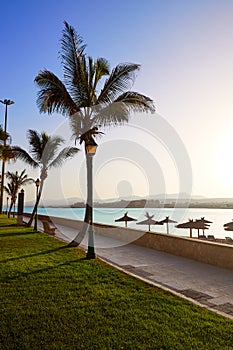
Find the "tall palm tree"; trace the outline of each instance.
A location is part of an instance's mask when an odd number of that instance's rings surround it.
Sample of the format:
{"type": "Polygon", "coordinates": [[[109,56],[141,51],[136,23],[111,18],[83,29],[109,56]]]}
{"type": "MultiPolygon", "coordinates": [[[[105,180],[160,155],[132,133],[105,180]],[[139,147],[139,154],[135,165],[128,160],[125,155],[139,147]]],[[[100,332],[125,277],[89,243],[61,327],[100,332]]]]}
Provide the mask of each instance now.
{"type": "Polygon", "coordinates": [[[6,192],[11,198],[10,206],[9,209],[8,213],[8,217],[10,217],[11,212],[13,205],[15,205],[17,198],[18,193],[20,188],[24,185],[32,183],[34,183],[34,179],[30,178],[28,178],[28,176],[26,173],[26,169],[24,169],[19,175],[18,171],[14,172],[7,172],[6,176],[9,180],[10,181],[6,184],[8,185],[3,187],[6,192]]]}
{"type": "MultiPolygon", "coordinates": [[[[95,130],[99,126],[112,126],[128,122],[131,112],[154,112],[155,108],[152,99],[135,91],[130,90],[133,84],[136,72],[140,70],[140,65],[132,63],[122,63],[118,65],[111,71],[109,63],[105,58],[99,58],[95,60],[91,57],[85,55],[85,47],[82,38],[76,33],[75,29],[66,22],[63,22],[65,26],[63,32],[60,55],[64,74],[63,82],[54,74],[46,69],[39,72],[35,79],[35,81],[39,88],[37,104],[41,113],[46,113],[50,114],[57,112],[69,117],[74,138],[78,139],[89,130],[95,130]]],[[[87,204],[86,209],[85,221],[88,223],[89,217],[87,204]]],[[[91,171],[87,156],[87,173],[91,171]]],[[[84,143],[88,142],[88,138],[84,143]]]]}
{"type": "Polygon", "coordinates": [[[74,147],[65,147],[58,153],[60,147],[65,141],[59,136],[50,136],[45,132],[38,133],[37,131],[33,130],[28,130],[27,136],[29,143],[31,156],[26,150],[14,145],[13,149],[14,153],[17,158],[22,160],[34,168],[40,168],[40,185],[38,194],[37,198],[32,214],[28,223],[28,226],[31,226],[34,217],[37,210],[38,205],[40,201],[43,188],[44,182],[48,176],[48,171],[52,168],[61,166],[64,161],[74,156],[79,150],[78,148],[74,147]]]}

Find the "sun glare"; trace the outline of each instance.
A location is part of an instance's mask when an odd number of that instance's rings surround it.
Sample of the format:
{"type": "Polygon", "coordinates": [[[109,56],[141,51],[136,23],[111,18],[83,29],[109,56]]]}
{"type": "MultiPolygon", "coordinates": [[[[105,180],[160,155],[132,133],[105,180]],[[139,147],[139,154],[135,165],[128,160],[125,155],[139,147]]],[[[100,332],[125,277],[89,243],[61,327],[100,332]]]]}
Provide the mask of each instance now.
{"type": "Polygon", "coordinates": [[[227,189],[229,188],[229,192],[233,192],[231,190],[233,187],[233,161],[232,157],[233,147],[233,139],[231,134],[229,133],[221,140],[216,151],[216,173],[221,186],[227,189]]]}

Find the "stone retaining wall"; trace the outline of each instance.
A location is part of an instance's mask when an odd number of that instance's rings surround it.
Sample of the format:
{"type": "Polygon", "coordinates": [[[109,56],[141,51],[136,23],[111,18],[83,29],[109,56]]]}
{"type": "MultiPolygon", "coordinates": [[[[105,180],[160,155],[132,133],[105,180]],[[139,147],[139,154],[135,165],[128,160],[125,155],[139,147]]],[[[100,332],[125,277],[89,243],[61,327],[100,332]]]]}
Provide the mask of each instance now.
{"type": "MultiPolygon", "coordinates": [[[[129,228],[122,228],[114,226],[99,224],[95,223],[95,232],[100,235],[123,241],[127,243],[133,243],[137,245],[169,253],[171,254],[188,258],[198,261],[233,270],[233,245],[199,240],[197,239],[182,237],[169,234],[170,235],[159,233],[151,233],[129,228]]],[[[50,217],[50,219],[54,225],[62,225],[74,228],[78,230],[82,228],[82,222],[80,221],[55,217],[50,217]]],[[[37,216],[40,220],[40,215],[37,216]]]]}

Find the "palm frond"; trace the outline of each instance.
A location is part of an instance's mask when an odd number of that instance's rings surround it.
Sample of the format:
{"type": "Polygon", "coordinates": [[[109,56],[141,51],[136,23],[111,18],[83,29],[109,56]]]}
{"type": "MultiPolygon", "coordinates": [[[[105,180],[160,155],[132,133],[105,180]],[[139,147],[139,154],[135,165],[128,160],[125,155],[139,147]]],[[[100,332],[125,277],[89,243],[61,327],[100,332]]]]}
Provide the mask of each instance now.
{"type": "Polygon", "coordinates": [[[139,71],[140,66],[139,64],[127,63],[117,65],[112,71],[109,77],[106,81],[104,86],[97,100],[97,103],[103,104],[107,104],[111,103],[122,93],[131,88],[133,82],[135,78],[135,73],[138,69],[139,71]]]}
{"type": "Polygon", "coordinates": [[[9,134],[10,133],[8,133],[4,131],[2,125],[0,125],[0,143],[2,143],[8,140],[11,142],[11,138],[9,134]]]}
{"type": "Polygon", "coordinates": [[[6,186],[4,186],[4,188],[5,192],[11,197],[15,196],[15,187],[13,182],[9,182],[9,184],[8,182],[6,186]]]}
{"type": "MultiPolygon", "coordinates": [[[[47,168],[48,164],[53,160],[57,153],[58,149],[64,141],[62,137],[54,135],[52,136],[50,136],[48,140],[44,144],[42,156],[40,161],[43,165],[43,166],[47,168]]],[[[44,138],[46,135],[45,133],[44,138]]]]}
{"type": "Polygon", "coordinates": [[[16,157],[12,147],[8,145],[0,145],[0,159],[6,162],[10,162],[12,159],[14,162],[16,157]]]}
{"type": "Polygon", "coordinates": [[[89,77],[89,97],[88,106],[95,105],[97,101],[97,86],[102,77],[110,74],[110,68],[109,64],[107,60],[103,58],[98,58],[95,62],[92,57],[89,57],[89,61],[88,65],[89,69],[88,75],[89,77]]]}
{"type": "Polygon", "coordinates": [[[35,130],[29,129],[27,132],[27,138],[29,142],[29,150],[33,157],[37,162],[39,162],[42,156],[43,152],[44,144],[46,144],[49,138],[49,136],[46,136],[44,132],[43,136],[40,134],[35,130]],[[42,143],[42,139],[44,139],[43,141],[42,143]]]}
{"type": "Polygon", "coordinates": [[[151,113],[155,112],[155,108],[154,105],[153,100],[146,96],[133,91],[129,91],[120,95],[115,101],[117,103],[121,102],[122,103],[126,106],[129,111],[138,112],[151,112],[151,113]]]}
{"type": "Polygon", "coordinates": [[[92,120],[92,124],[95,125],[100,125],[105,127],[108,126],[112,126],[121,125],[128,122],[130,114],[129,108],[123,103],[121,102],[117,102],[115,103],[111,103],[106,106],[104,105],[105,106],[98,105],[98,108],[95,108],[95,115],[92,120]]]}
{"type": "Polygon", "coordinates": [[[68,116],[78,111],[78,108],[71,97],[62,81],[54,74],[48,70],[44,70],[39,72],[35,79],[36,83],[40,89],[38,93],[37,100],[37,104],[39,109],[41,113],[46,113],[51,114],[54,112],[60,113],[63,115],[68,116]]]}
{"type": "Polygon", "coordinates": [[[77,139],[78,137],[88,130],[93,126],[90,115],[92,114],[92,112],[96,110],[96,107],[92,107],[94,108],[86,108],[84,112],[82,111],[79,112],[74,114],[75,115],[70,116],[69,120],[73,138],[77,139]]]}
{"type": "Polygon", "coordinates": [[[70,115],[76,112],[78,107],[79,108],[87,105],[88,97],[88,78],[86,58],[84,52],[86,46],[83,42],[82,37],[76,33],[75,29],[66,22],[64,22],[65,26],[63,32],[63,36],[61,42],[61,48],[60,55],[62,60],[62,64],[64,73],[64,82],[71,96],[77,107],[73,113],[69,113],[70,115]]]}
{"type": "Polygon", "coordinates": [[[63,35],[61,41],[61,48],[60,55],[62,62],[64,73],[65,82],[69,87],[73,85],[74,81],[76,80],[76,76],[79,70],[79,64],[78,60],[83,53],[86,47],[81,36],[77,34],[74,28],[65,21],[64,23],[65,27],[63,30],[63,35]]]}
{"type": "Polygon", "coordinates": [[[35,168],[39,167],[39,163],[32,158],[27,151],[18,146],[13,146],[12,149],[17,159],[19,159],[25,162],[29,165],[35,168]]]}
{"type": "Polygon", "coordinates": [[[49,164],[49,168],[56,167],[58,167],[62,165],[66,160],[71,158],[75,156],[80,150],[78,148],[74,147],[67,147],[63,149],[53,161],[49,164]]]}

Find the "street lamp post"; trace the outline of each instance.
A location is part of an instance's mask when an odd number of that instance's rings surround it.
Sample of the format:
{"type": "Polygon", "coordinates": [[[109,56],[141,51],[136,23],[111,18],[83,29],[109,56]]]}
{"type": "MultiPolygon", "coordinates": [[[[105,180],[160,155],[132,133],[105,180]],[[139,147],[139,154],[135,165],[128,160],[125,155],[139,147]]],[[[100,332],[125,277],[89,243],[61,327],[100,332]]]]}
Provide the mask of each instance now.
{"type": "Polygon", "coordinates": [[[85,147],[87,159],[87,204],[89,213],[88,222],[89,226],[88,233],[88,248],[86,258],[89,259],[95,259],[96,255],[95,254],[94,240],[93,219],[93,158],[96,152],[97,146],[98,146],[93,138],[91,136],[91,139],[85,143],[85,147]]]}
{"type": "MultiPolygon", "coordinates": [[[[2,159],[2,169],[1,182],[0,205],[0,214],[2,214],[3,206],[3,197],[4,183],[5,165],[5,161],[6,160],[2,159]]],[[[5,134],[7,130],[7,118],[8,106],[15,103],[14,102],[14,101],[7,99],[3,99],[5,100],[0,100],[1,103],[5,104],[5,112],[4,129],[5,134]]],[[[6,136],[4,139],[4,148],[6,145],[6,136]]]]}
{"type": "Polygon", "coordinates": [[[34,230],[37,231],[37,218],[38,220],[37,213],[37,208],[38,194],[40,183],[40,181],[38,177],[36,181],[35,180],[36,190],[36,210],[35,215],[34,226],[34,230]]]}

